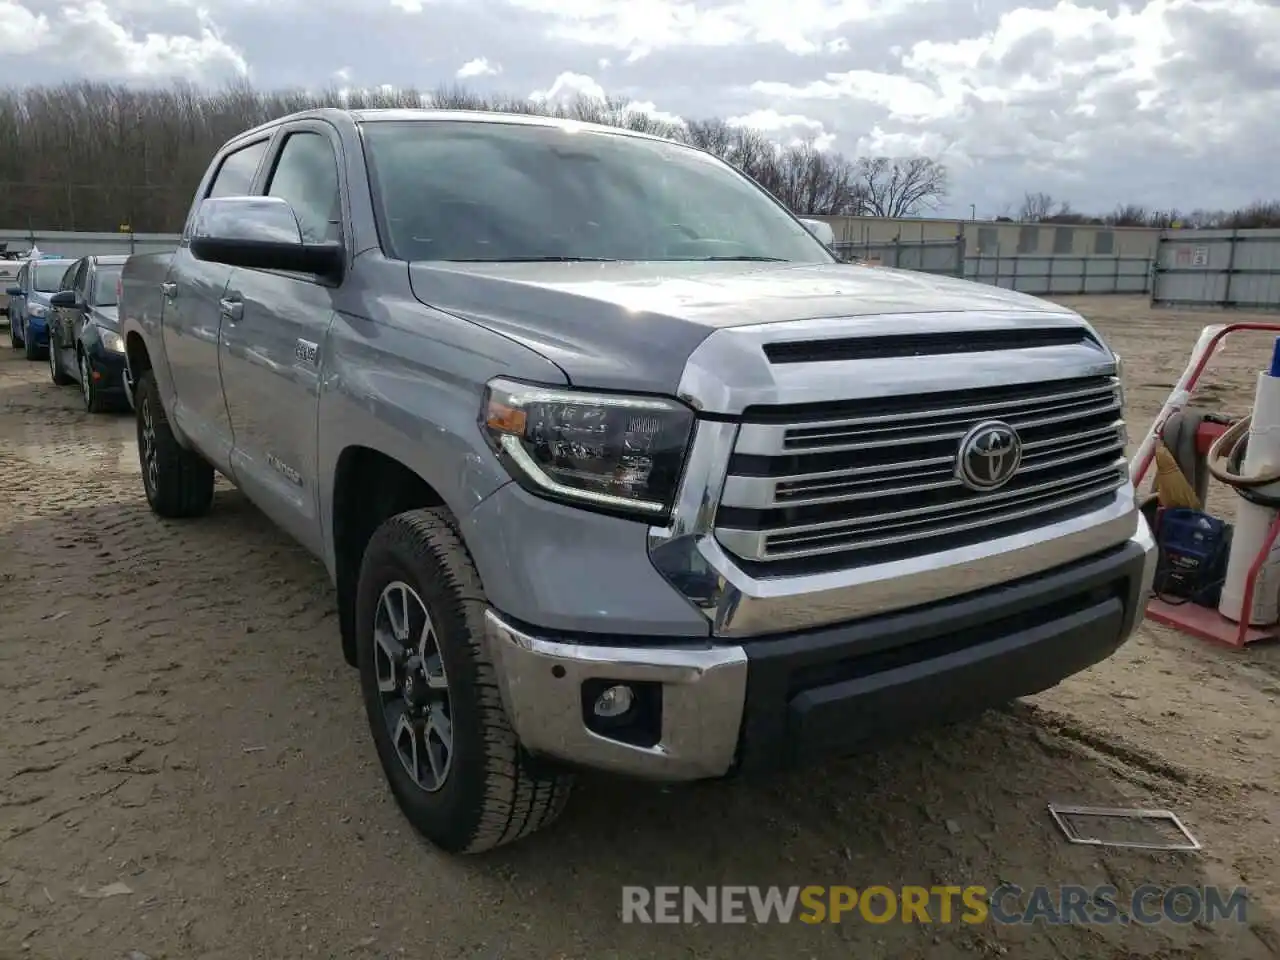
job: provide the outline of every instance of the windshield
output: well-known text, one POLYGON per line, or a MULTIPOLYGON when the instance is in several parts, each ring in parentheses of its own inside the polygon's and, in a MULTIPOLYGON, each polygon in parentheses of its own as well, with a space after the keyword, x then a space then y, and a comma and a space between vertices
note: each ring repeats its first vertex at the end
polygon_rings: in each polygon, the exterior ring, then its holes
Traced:
POLYGON ((117 284, 121 276, 123 264, 99 264, 96 270, 91 302, 95 306, 118 306, 117 284))
POLYGON ((33 289, 40 292, 57 293, 61 288, 60 282, 67 268, 67 261, 51 261, 53 262, 35 264, 31 270, 34 274, 33 289))
POLYGON ((365 124, 364 135, 386 253, 396 259, 494 261, 557 259, 680 261, 719 259, 769 260, 827 263, 835 258, 770 196, 726 164, 702 152, 676 144, 614 134, 510 123, 451 121, 383 122, 365 124))

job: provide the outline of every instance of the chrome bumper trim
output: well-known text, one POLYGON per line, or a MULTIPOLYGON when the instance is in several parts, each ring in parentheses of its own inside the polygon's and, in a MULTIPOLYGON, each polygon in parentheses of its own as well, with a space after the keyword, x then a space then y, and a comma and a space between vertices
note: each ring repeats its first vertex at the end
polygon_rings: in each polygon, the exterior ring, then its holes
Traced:
POLYGON ((487 643, 497 670, 504 707, 519 741, 532 753, 630 776, 670 781, 712 778, 727 774, 734 761, 746 697, 747 661, 742 647, 652 648, 586 646, 538 639, 505 622, 491 609, 485 615, 487 643), (600 736, 584 725, 581 684, 590 679, 657 682, 663 685, 661 736, 655 747, 641 747, 600 736))

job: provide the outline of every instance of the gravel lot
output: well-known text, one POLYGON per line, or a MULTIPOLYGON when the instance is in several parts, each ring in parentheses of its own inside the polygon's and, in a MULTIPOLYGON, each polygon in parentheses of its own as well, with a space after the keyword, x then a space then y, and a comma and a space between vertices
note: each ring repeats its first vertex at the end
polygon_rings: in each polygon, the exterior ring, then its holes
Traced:
MULTIPOLYGON (((0 957, 8 958, 495 958, 895 958, 1250 958, 1280 955, 1280 648, 1222 651, 1149 625, 1112 660, 1008 712, 769 783, 701 785, 670 790, 601 778, 583 782, 559 825, 532 840, 481 859, 451 860, 422 845, 402 820, 376 767, 353 672, 340 659, 333 593, 323 570, 224 484, 207 519, 175 525, 151 516, 143 499, 131 417, 85 415, 76 388, 54 388, 45 364, 27 362, 16 352, 0 354, 0 926, 0 957), (870 924, 646 927, 619 922, 622 884, 1021 884, 1242 884, 1250 887, 1249 924, 1063 927, 870 924), (1102 850, 1066 845, 1045 812, 1049 802, 1170 807, 1207 847, 1201 856, 1102 850)), ((1126 360, 1133 435, 1141 433, 1176 378, 1201 326, 1220 316, 1151 312, 1142 300, 1089 297, 1072 303, 1099 325, 1126 360)), ((1267 341, 1241 339, 1219 365, 1218 395, 1230 411, 1247 407, 1267 341)))

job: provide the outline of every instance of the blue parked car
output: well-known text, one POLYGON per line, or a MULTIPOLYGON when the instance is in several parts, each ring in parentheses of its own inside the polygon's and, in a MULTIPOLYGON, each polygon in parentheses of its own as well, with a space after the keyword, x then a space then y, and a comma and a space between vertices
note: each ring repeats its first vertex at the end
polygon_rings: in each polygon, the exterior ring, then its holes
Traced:
POLYGON ((64 258, 43 258, 29 261, 20 269, 14 284, 7 289, 10 325, 9 330, 11 348, 23 347, 28 360, 44 360, 49 342, 49 318, 52 311, 50 300, 53 294, 64 288, 63 278, 76 261, 64 258))

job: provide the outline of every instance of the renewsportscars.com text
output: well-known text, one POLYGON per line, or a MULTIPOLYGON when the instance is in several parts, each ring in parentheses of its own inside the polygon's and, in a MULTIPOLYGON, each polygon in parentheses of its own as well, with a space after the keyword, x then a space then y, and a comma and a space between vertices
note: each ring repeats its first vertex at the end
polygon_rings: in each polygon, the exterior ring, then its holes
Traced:
POLYGON ((1214 923, 1224 919, 1246 924, 1247 892, 1242 888, 1142 885, 1124 898, 1116 887, 1068 885, 1023 887, 1004 883, 992 889, 981 885, 955 886, 870 886, 865 888, 817 885, 784 887, 730 886, 697 888, 688 886, 622 887, 622 919, 624 923, 668 924, 717 923, 838 923, 845 920, 873 923, 921 923, 1089 925, 1130 925, 1214 923))

